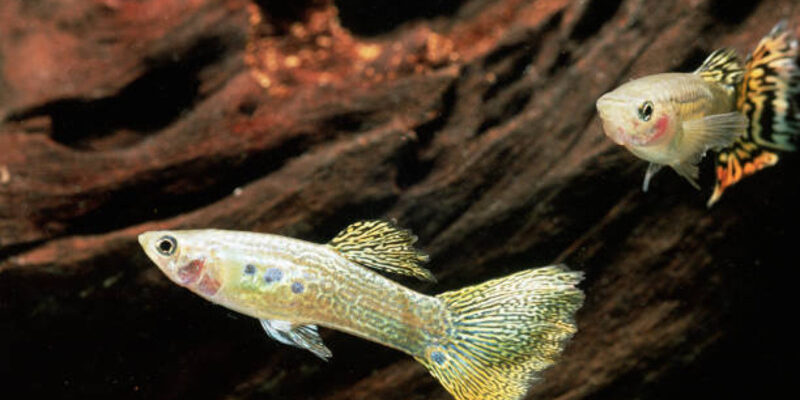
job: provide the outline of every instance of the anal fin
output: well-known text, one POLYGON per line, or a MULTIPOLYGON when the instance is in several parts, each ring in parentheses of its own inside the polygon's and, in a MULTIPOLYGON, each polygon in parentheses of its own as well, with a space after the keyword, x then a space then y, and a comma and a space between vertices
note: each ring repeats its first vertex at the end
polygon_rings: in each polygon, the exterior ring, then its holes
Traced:
POLYGON ((308 350, 320 358, 326 361, 332 356, 332 352, 326 347, 318 333, 318 329, 316 325, 297 325, 287 321, 279 320, 271 320, 261 319, 260 323, 268 335, 275 340, 281 343, 297 347, 308 350))
POLYGON ((697 165, 687 161, 672 165, 671 166, 677 173, 683 177, 694 187, 699 190, 701 189, 699 184, 697 181, 699 174, 699 169, 697 165))
POLYGON ((415 277, 422 280, 435 281, 433 274, 422 265, 428 260, 428 256, 422 253, 413 246, 417 239, 409 230, 400 229, 391 222, 383 220, 372 220, 353 223, 347 227, 331 240, 328 244, 349 260, 369 268, 415 277))
POLYGON ((738 141, 731 147, 720 151, 715 161, 715 168, 716 180, 714 190, 707 203, 708 208, 712 206, 719 200, 726 189, 734 185, 746 177, 750 176, 765 168, 775 165, 779 160, 779 155, 748 140, 743 139, 738 141))

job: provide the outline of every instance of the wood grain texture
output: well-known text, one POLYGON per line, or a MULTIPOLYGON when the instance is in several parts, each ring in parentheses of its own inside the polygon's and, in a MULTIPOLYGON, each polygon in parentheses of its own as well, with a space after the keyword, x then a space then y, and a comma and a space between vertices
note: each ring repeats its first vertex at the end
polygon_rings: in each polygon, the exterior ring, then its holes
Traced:
POLYGON ((168 282, 137 247, 136 235, 144 230, 211 227, 277 233, 322 243, 355 220, 389 216, 416 234, 439 284, 402 282, 432 295, 539 265, 563 262, 586 273, 587 302, 578 315, 579 333, 529 398, 566 399, 767 398, 780 392, 789 375, 784 352, 792 338, 782 323, 793 314, 794 228, 800 221, 795 156, 735 187, 710 212, 704 205, 712 184, 710 163, 701 167, 702 194, 668 171, 655 178, 648 193, 639 190, 646 165, 604 137, 594 109, 595 98, 626 80, 651 73, 693 70, 715 47, 730 46, 745 54, 783 17, 799 32, 800 8, 793 0, 734 1, 700 0, 410 1, 408 7, 378 6, 363 0, 248 1, 244 0, 41 1, 0 1, 0 344, 0 373, 12 393, 60 398, 391 399, 448 399, 448 395, 421 366, 400 353, 334 331, 321 332, 334 355, 331 364, 265 338, 258 323, 202 301, 168 282))

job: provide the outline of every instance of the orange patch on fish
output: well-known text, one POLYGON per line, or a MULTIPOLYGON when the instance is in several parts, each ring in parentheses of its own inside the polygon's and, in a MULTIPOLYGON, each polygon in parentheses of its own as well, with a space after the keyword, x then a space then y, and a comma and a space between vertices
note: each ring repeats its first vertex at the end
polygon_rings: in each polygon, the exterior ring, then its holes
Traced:
POLYGON ((221 285, 219 281, 215 279, 210 277, 209 275, 205 274, 200 281, 197 287, 199 291, 205 294, 210 296, 215 294, 220 289, 221 285))
POLYGON ((177 274, 182 283, 185 285, 191 284, 197 281, 203 271, 204 263, 204 259, 196 259, 191 261, 187 264, 179 268, 177 274))
POLYGON ((666 132, 669 125, 669 120, 668 116, 664 115, 656 121, 655 125, 653 129, 654 133, 650 140, 647 142, 652 143, 663 137, 666 132))

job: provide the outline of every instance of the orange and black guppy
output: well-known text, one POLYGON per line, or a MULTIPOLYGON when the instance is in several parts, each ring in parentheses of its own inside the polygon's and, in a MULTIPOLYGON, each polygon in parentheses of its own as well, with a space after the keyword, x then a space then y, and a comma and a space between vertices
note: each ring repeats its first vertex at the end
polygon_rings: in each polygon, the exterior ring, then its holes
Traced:
POLYGON ((326 360, 333 355, 318 335, 318 325, 352 334, 407 353, 417 359, 458 400, 517 400, 524 396, 543 370, 552 365, 568 339, 577 331, 573 316, 585 297, 576 286, 583 276, 560 265, 527 270, 472 286, 434 296, 424 295, 393 282, 371 269, 434 280, 433 275, 422 266, 428 258, 413 247, 416 237, 386 221, 364 221, 351 224, 327 244, 318 244, 276 235, 247 232, 212 230, 154 231, 141 234, 138 239, 146 254, 172 281, 213 302, 258 319, 269 336, 282 343, 305 349, 326 360))
POLYGON ((724 191, 744 178, 777 163, 781 152, 794 151, 800 143, 800 47, 784 21, 775 26, 761 41, 744 64, 734 50, 722 49, 713 52, 694 73, 665 73, 648 76, 628 82, 599 98, 596 104, 605 134, 640 158, 650 162, 644 179, 643 190, 647 191, 651 178, 664 166, 669 166, 698 189, 698 163, 708 150, 716 151, 715 188, 707 203, 709 207, 719 200, 724 191))

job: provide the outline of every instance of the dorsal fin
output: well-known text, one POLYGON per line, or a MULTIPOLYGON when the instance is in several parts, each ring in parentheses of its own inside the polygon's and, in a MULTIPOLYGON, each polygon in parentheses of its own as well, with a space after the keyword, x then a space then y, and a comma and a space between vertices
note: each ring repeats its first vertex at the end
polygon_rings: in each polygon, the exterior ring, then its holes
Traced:
POLYGON ((723 48, 715 51, 708 56, 704 62, 694 73, 699 75, 705 80, 709 82, 718 83, 727 86, 730 90, 734 90, 743 79, 744 69, 741 61, 735 50, 728 48, 723 48))
POLYGON ((348 226, 328 243, 332 247, 349 260, 370 268, 415 277, 422 280, 436 281, 431 272, 422 266, 428 260, 428 256, 415 249, 413 245, 417 239, 409 230, 400 229, 391 222, 383 220, 373 220, 369 221, 359 221, 348 226))

